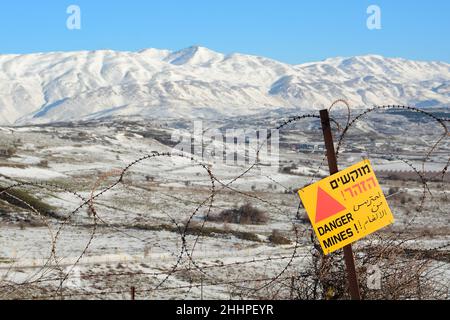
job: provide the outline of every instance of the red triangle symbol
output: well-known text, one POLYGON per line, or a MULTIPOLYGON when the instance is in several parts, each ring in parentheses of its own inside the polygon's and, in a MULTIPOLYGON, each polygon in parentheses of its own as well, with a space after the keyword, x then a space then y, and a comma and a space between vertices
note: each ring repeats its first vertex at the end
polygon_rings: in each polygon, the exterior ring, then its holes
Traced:
POLYGON ((346 209, 343 205, 338 202, 322 189, 318 186, 317 197, 317 203, 316 210, 315 223, 319 222, 328 218, 346 209))

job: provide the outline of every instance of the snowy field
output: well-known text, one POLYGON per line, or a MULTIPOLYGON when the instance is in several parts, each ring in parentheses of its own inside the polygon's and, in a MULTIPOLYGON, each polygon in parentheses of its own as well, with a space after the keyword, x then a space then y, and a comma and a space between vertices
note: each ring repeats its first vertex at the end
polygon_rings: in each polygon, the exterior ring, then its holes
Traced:
MULTIPOLYGON (((288 299, 293 292, 286 284, 311 271, 314 261, 310 224, 295 191, 328 174, 323 151, 302 149, 301 143, 321 143, 320 125, 315 119, 281 128, 280 152, 276 167, 269 156, 260 158, 262 165, 251 163, 223 163, 185 154, 174 151, 173 131, 189 136, 189 124, 180 128, 179 123, 119 121, 88 122, 73 125, 37 126, 1 129, 0 183, 3 190, 0 200, 0 284, 2 298, 129 299, 131 287, 136 287, 137 299, 180 299, 279 298, 288 299), (248 204, 266 218, 259 223, 249 224, 219 219, 222 212, 240 208, 248 204)), ((427 271, 440 288, 450 283, 449 247, 450 243, 450 190, 448 180, 430 181, 425 185, 418 179, 403 179, 384 177, 380 181, 396 219, 394 224, 355 244, 357 264, 364 268, 364 255, 369 245, 382 245, 394 239, 404 252, 414 252, 414 260, 427 260, 427 271)), ((339 166, 343 168, 366 157, 371 160, 376 171, 403 171, 414 172, 412 168, 440 173, 448 165, 450 146, 448 137, 442 138, 442 129, 427 121, 419 124, 400 115, 387 118, 378 115, 354 127, 340 144, 339 166), (403 124, 392 129, 387 119, 393 119, 403 124), (440 143, 427 155, 436 140, 440 143)), ((219 128, 234 126, 253 126, 253 121, 238 123, 214 123, 219 128)), ((275 119, 258 119, 266 128, 270 128, 275 119)), ((237 145, 237 153, 245 153, 243 145, 237 145)), ((448 299, 448 293, 439 297, 448 299)))

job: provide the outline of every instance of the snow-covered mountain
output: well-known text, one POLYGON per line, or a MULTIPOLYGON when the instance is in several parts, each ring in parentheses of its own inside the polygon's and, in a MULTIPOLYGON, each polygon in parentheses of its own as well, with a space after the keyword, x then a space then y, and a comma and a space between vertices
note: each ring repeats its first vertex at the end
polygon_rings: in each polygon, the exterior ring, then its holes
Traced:
POLYGON ((239 54, 224 55, 202 47, 190 47, 176 52, 164 50, 148 49, 138 52, 96 51, 43 53, 19 55, 0 55, 0 124, 41 123, 87 119, 120 115, 137 115, 154 118, 175 117, 209 117, 259 114, 282 108, 293 109, 308 109, 326 107, 335 99, 344 97, 354 106, 367 106, 375 104, 407 104, 423 107, 435 106, 450 107, 450 64, 439 62, 422 62, 371 55, 346 58, 334 58, 319 62, 296 65, 290 65, 262 57, 239 54))

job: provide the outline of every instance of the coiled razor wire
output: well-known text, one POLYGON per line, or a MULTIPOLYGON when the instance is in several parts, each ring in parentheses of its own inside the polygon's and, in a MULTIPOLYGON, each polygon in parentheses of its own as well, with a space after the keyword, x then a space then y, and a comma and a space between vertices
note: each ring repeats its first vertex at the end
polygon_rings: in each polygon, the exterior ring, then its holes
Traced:
MULTIPOLYGON (((184 153, 167 153, 154 152, 133 161, 123 168, 111 171, 98 177, 88 198, 59 185, 43 182, 23 182, 15 183, 0 191, 0 196, 5 195, 24 205, 41 220, 48 230, 51 244, 50 252, 44 264, 35 272, 24 280, 19 282, 10 282, 0 285, 0 289, 11 293, 15 288, 19 289, 26 286, 58 281, 58 288, 50 295, 33 296, 33 298, 55 298, 125 294, 126 290, 103 290, 99 292, 72 293, 66 294, 62 292, 64 283, 70 276, 71 271, 76 267, 87 253, 92 242, 95 238, 99 223, 116 230, 126 236, 135 238, 143 243, 148 243, 149 239, 140 238, 105 220, 96 204, 97 200, 120 185, 124 185, 124 176, 137 164, 161 158, 179 157, 191 161, 193 166, 198 166, 204 170, 210 181, 209 195, 202 201, 192 201, 195 209, 187 214, 187 221, 183 226, 168 213, 164 212, 181 239, 180 252, 176 253, 165 247, 152 243, 176 258, 174 263, 167 271, 153 272, 136 271, 130 272, 108 272, 99 274, 85 275, 86 278, 95 278, 142 275, 155 277, 162 276, 158 283, 149 289, 138 290, 141 294, 167 290, 185 290, 185 296, 199 285, 190 276, 188 285, 163 287, 169 278, 181 272, 195 270, 210 281, 205 285, 213 286, 228 285, 244 292, 247 297, 254 297, 260 291, 290 278, 285 275, 297 259, 307 259, 309 254, 298 254, 302 239, 300 235, 309 232, 314 246, 311 227, 307 224, 300 233, 298 223, 294 217, 288 217, 294 233, 294 243, 291 254, 248 259, 226 263, 217 263, 201 266, 194 257, 197 245, 205 234, 204 230, 212 211, 217 194, 226 190, 241 197, 259 201, 279 215, 284 215, 283 210, 271 201, 266 200, 256 194, 242 191, 232 185, 260 166, 259 153, 264 144, 271 138, 271 130, 269 135, 256 151, 256 161, 228 182, 224 182, 213 173, 212 166, 184 153), (80 205, 66 215, 58 217, 62 220, 55 233, 48 218, 26 201, 7 191, 23 187, 36 188, 49 191, 55 190, 73 195, 80 201, 80 205), (58 257, 57 243, 64 229, 84 207, 88 208, 92 221, 90 234, 81 252, 66 273, 63 268, 58 257), (209 270, 244 266, 248 267, 258 263, 272 263, 276 261, 286 261, 285 265, 270 278, 228 280, 220 278, 209 270), (186 238, 190 233, 190 226, 202 208, 206 208, 206 213, 192 241, 186 238), (106 187, 96 192, 102 182, 116 176, 116 180, 106 187), (45 277, 51 271, 57 271, 58 277, 45 277), (181 264, 184 256, 188 259, 187 267, 182 268, 181 264), (252 287, 245 284, 256 283, 252 287)), ((341 154, 341 148, 350 129, 364 117, 373 112, 390 110, 394 109, 417 113, 430 118, 443 128, 444 133, 430 148, 423 159, 421 171, 406 159, 393 155, 392 156, 406 165, 418 176, 423 188, 418 212, 410 219, 404 229, 397 232, 392 236, 382 240, 393 245, 411 224, 422 210, 428 195, 433 196, 425 176, 425 164, 439 145, 449 134, 447 126, 448 118, 440 118, 426 111, 408 106, 376 106, 362 112, 352 119, 350 105, 343 99, 338 99, 331 105, 330 110, 339 103, 345 104, 348 112, 346 126, 342 127, 337 121, 331 119, 340 133, 337 144, 336 153, 338 158, 341 154)), ((306 114, 289 118, 274 128, 280 130, 301 120, 310 119, 320 119, 318 114, 306 114)), ((422 252, 441 250, 450 247, 448 243, 429 249, 422 250, 422 252)), ((326 160, 325 156, 311 178, 311 183, 317 176, 326 160)), ((450 161, 450 157, 440 174, 443 183, 450 161)), ((298 217, 302 207, 298 198, 299 205, 295 210, 298 217)), ((269 176, 265 177, 288 190, 287 188, 269 176)), ((299 278, 311 276, 307 273, 299 278)))

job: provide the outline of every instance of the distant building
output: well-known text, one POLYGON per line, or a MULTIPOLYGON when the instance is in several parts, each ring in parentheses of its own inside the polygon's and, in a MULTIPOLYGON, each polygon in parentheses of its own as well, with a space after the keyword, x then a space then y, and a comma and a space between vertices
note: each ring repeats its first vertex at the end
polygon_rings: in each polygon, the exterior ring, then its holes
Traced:
POLYGON ((325 145, 323 144, 303 143, 300 143, 296 144, 291 144, 291 150, 299 152, 311 152, 309 153, 317 152, 321 152, 325 150, 325 145))

